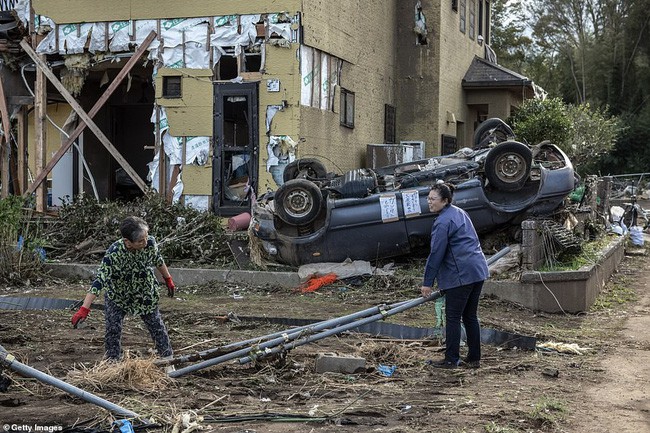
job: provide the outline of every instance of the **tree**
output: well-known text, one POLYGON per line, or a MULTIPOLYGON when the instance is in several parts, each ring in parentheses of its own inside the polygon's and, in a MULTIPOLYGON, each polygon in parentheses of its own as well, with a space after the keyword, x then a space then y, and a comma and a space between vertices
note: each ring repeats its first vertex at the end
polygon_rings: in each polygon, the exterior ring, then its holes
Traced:
POLYGON ((609 154, 614 147, 617 138, 621 130, 622 123, 618 117, 606 115, 606 110, 594 109, 588 104, 567 107, 568 114, 572 123, 571 135, 567 152, 577 171, 582 175, 596 174, 603 158, 609 154))
POLYGON ((499 64, 514 71, 521 71, 525 68, 529 54, 532 49, 533 41, 526 33, 525 12, 521 0, 494 0, 492 4, 492 31, 490 43, 490 47, 495 51, 499 64))
POLYGON ((544 100, 538 99, 530 99, 525 101, 508 121, 519 140, 524 140, 533 145, 545 140, 549 140, 563 149, 568 152, 572 135, 572 125, 567 106, 558 98, 544 100))

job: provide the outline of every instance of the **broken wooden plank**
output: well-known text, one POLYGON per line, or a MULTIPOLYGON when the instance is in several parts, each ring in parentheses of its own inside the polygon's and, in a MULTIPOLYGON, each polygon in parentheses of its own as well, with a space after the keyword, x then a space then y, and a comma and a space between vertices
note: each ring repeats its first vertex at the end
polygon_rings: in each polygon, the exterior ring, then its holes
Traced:
POLYGON ((0 197, 5 198, 9 195, 9 179, 10 161, 9 157, 10 153, 10 145, 11 127, 2 78, 0 77, 0 110, 3 133, 3 138, 0 142, 0 168, 1 174, 0 179, 2 186, 0 197))
MULTIPOLYGON (((156 32, 152 31, 138 48, 134 54, 128 61, 112 82, 109 85, 105 91, 88 113, 89 118, 94 117, 121 83, 142 56, 153 40, 156 36, 156 32)), ((26 194, 30 194, 36 189, 67 151, 85 128, 87 126, 82 120, 62 145, 60 149, 54 154, 48 164, 38 173, 36 178, 30 187, 26 190, 26 194)))

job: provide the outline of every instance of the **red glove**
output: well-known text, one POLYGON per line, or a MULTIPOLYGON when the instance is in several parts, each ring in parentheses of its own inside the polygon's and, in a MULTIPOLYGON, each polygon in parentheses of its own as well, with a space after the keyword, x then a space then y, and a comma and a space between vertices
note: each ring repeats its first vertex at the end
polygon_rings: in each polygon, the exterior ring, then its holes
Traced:
POLYGON ((79 325, 85 321, 88 316, 90 312, 90 309, 83 306, 81 306, 78 311, 74 314, 71 320, 74 329, 75 328, 76 329, 79 325))
POLYGON ((168 296, 170 297, 174 297, 175 290, 175 286, 171 276, 164 278, 168 291, 168 296))

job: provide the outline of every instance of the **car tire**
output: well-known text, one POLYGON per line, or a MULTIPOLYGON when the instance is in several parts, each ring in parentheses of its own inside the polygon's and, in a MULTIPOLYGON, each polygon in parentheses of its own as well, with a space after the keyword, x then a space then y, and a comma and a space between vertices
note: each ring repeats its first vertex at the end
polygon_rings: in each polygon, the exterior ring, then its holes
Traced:
POLYGON ((499 144, 489 151, 485 160, 485 174, 490 184, 496 189, 506 191, 517 191, 523 187, 530 173, 532 161, 532 152, 530 148, 522 143, 514 141, 507 141, 499 144))
POLYGON ((300 226, 308 224, 315 220, 321 210, 323 203, 323 196, 319 187, 312 182, 305 179, 295 179, 285 182, 275 193, 274 199, 275 205, 275 212, 278 217, 287 224, 300 226))
POLYGON ((489 144, 487 140, 490 136, 492 134, 498 143, 505 141, 515 136, 515 135, 509 125, 499 118, 491 118, 484 121, 479 125, 474 134, 474 148, 480 148, 485 147, 489 144))
POLYGON ((302 158, 292 162, 285 167, 283 174, 283 178, 284 182, 295 179, 322 179, 327 176, 327 172, 324 166, 319 160, 311 158, 302 158))

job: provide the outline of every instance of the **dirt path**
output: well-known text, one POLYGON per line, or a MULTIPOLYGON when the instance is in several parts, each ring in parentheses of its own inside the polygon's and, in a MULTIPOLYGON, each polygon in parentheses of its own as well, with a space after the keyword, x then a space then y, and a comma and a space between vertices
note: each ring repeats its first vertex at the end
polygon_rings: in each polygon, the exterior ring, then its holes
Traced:
POLYGON ((650 432, 650 278, 650 259, 643 257, 633 259, 638 265, 638 274, 634 276, 634 285, 639 296, 639 300, 626 321, 618 342, 602 360, 601 365, 604 371, 602 382, 584 388, 585 399, 591 404, 583 406, 588 412, 576 407, 575 427, 573 431, 599 433, 617 432, 622 433, 632 433, 650 432))

